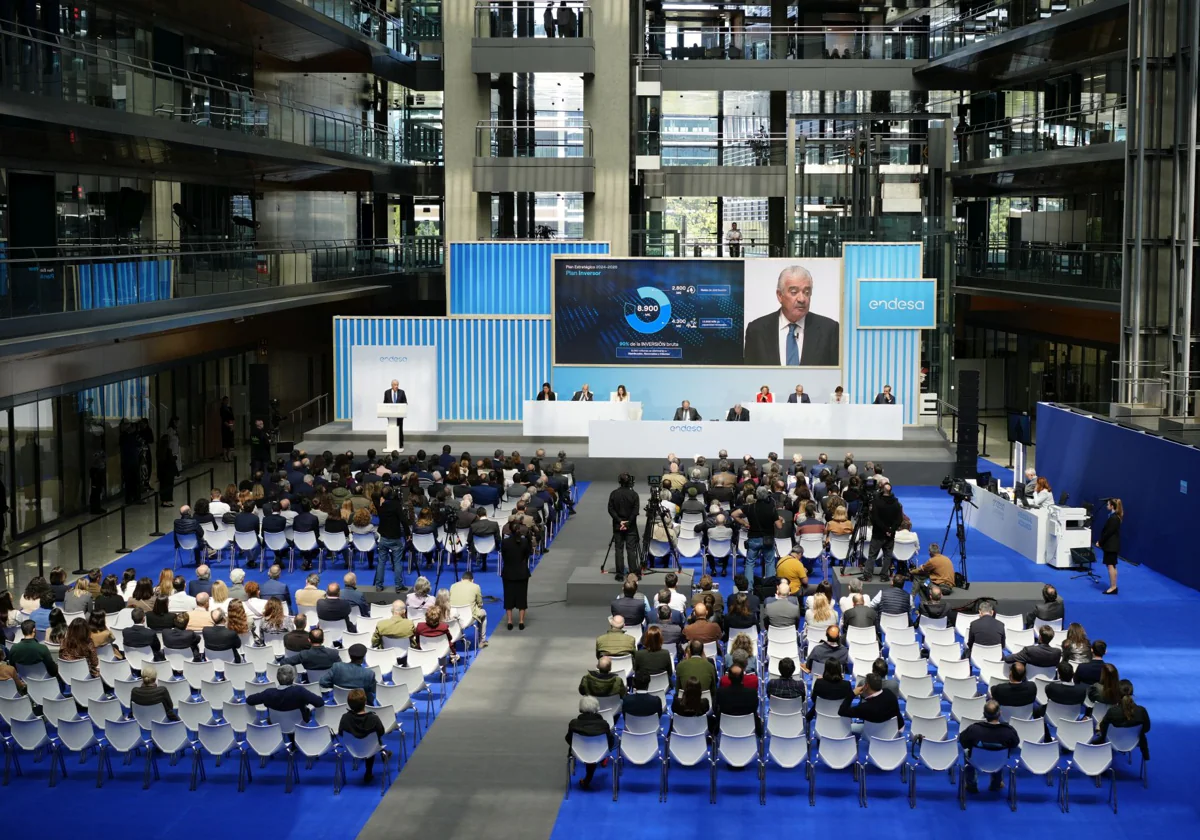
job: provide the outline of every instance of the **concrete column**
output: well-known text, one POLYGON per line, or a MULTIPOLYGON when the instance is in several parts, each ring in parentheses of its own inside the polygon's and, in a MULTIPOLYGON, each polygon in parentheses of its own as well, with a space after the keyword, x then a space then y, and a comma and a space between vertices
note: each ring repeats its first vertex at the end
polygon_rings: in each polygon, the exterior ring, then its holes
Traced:
POLYGON ((609 242, 612 255, 623 256, 628 254, 630 229, 630 133, 632 129, 631 103, 632 99, 630 48, 630 3, 604 2, 591 5, 597 74, 584 80, 584 116, 593 129, 591 154, 595 157, 595 193, 584 194, 584 231, 586 239, 609 242))
POLYGON ((152 185, 150 223, 147 237, 156 242, 173 241, 179 239, 177 226, 172 211, 172 206, 181 201, 181 186, 180 182, 162 181, 154 181, 152 185))
POLYGON ((442 5, 443 25, 443 54, 445 105, 443 110, 445 166, 445 205, 443 219, 443 230, 447 241, 473 241, 482 236, 490 238, 490 195, 474 193, 472 186, 472 175, 476 144, 475 129, 477 121, 489 119, 490 113, 490 86, 487 77, 474 74, 471 68, 471 47, 474 30, 474 4, 468 0, 451 0, 442 5))

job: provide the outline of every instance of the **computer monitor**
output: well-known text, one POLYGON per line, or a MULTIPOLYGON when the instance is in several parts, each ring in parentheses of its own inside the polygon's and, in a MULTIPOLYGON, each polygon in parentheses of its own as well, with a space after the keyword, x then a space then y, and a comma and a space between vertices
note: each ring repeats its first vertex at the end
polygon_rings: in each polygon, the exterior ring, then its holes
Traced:
POLYGON ((1017 480, 1014 487, 1014 500, 1017 504, 1026 505, 1027 501, 1026 492, 1026 486, 1023 481, 1017 480))
POLYGON ((989 489, 990 482, 992 481, 992 473, 989 471, 978 471, 976 477, 976 483, 980 488, 985 490, 989 489))

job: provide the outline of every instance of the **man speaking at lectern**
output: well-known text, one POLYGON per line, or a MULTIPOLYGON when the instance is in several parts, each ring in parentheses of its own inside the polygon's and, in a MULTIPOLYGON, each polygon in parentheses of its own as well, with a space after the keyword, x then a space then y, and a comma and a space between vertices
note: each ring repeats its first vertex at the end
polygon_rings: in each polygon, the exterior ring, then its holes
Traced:
MULTIPOLYGON (((398 380, 392 380, 390 389, 385 391, 382 402, 386 404, 407 404, 407 400, 405 392, 398 387, 398 380)), ((403 452, 404 446, 403 418, 396 418, 396 422, 398 430, 398 442, 399 450, 403 452)))

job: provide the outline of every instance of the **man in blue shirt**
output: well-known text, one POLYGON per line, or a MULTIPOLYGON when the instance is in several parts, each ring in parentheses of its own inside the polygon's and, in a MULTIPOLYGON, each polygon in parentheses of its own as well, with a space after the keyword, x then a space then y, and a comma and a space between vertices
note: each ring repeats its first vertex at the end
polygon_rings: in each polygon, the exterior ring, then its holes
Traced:
POLYGON ((367 649, 363 644, 354 644, 349 648, 350 663, 336 661, 319 682, 322 688, 331 688, 335 686, 343 688, 361 688, 366 694, 369 705, 375 705, 376 681, 374 671, 363 666, 367 649))
POLYGON ((292 604, 290 590, 287 584, 279 580, 283 569, 277 563, 268 569, 268 579, 260 585, 260 595, 263 599, 278 598, 286 604, 292 604))

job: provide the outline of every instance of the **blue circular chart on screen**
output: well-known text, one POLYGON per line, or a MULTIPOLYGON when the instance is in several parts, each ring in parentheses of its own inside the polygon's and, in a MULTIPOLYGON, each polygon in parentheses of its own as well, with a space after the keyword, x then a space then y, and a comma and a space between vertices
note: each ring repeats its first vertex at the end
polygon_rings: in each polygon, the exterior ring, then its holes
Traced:
POLYGON ((631 305, 627 305, 626 320, 629 326, 638 332, 644 334, 652 334, 658 332, 670 321, 671 313, 671 304, 666 294, 657 288, 646 286, 639 286, 637 291, 644 301, 631 305), (648 321, 643 319, 647 315, 656 315, 653 319, 648 321))

